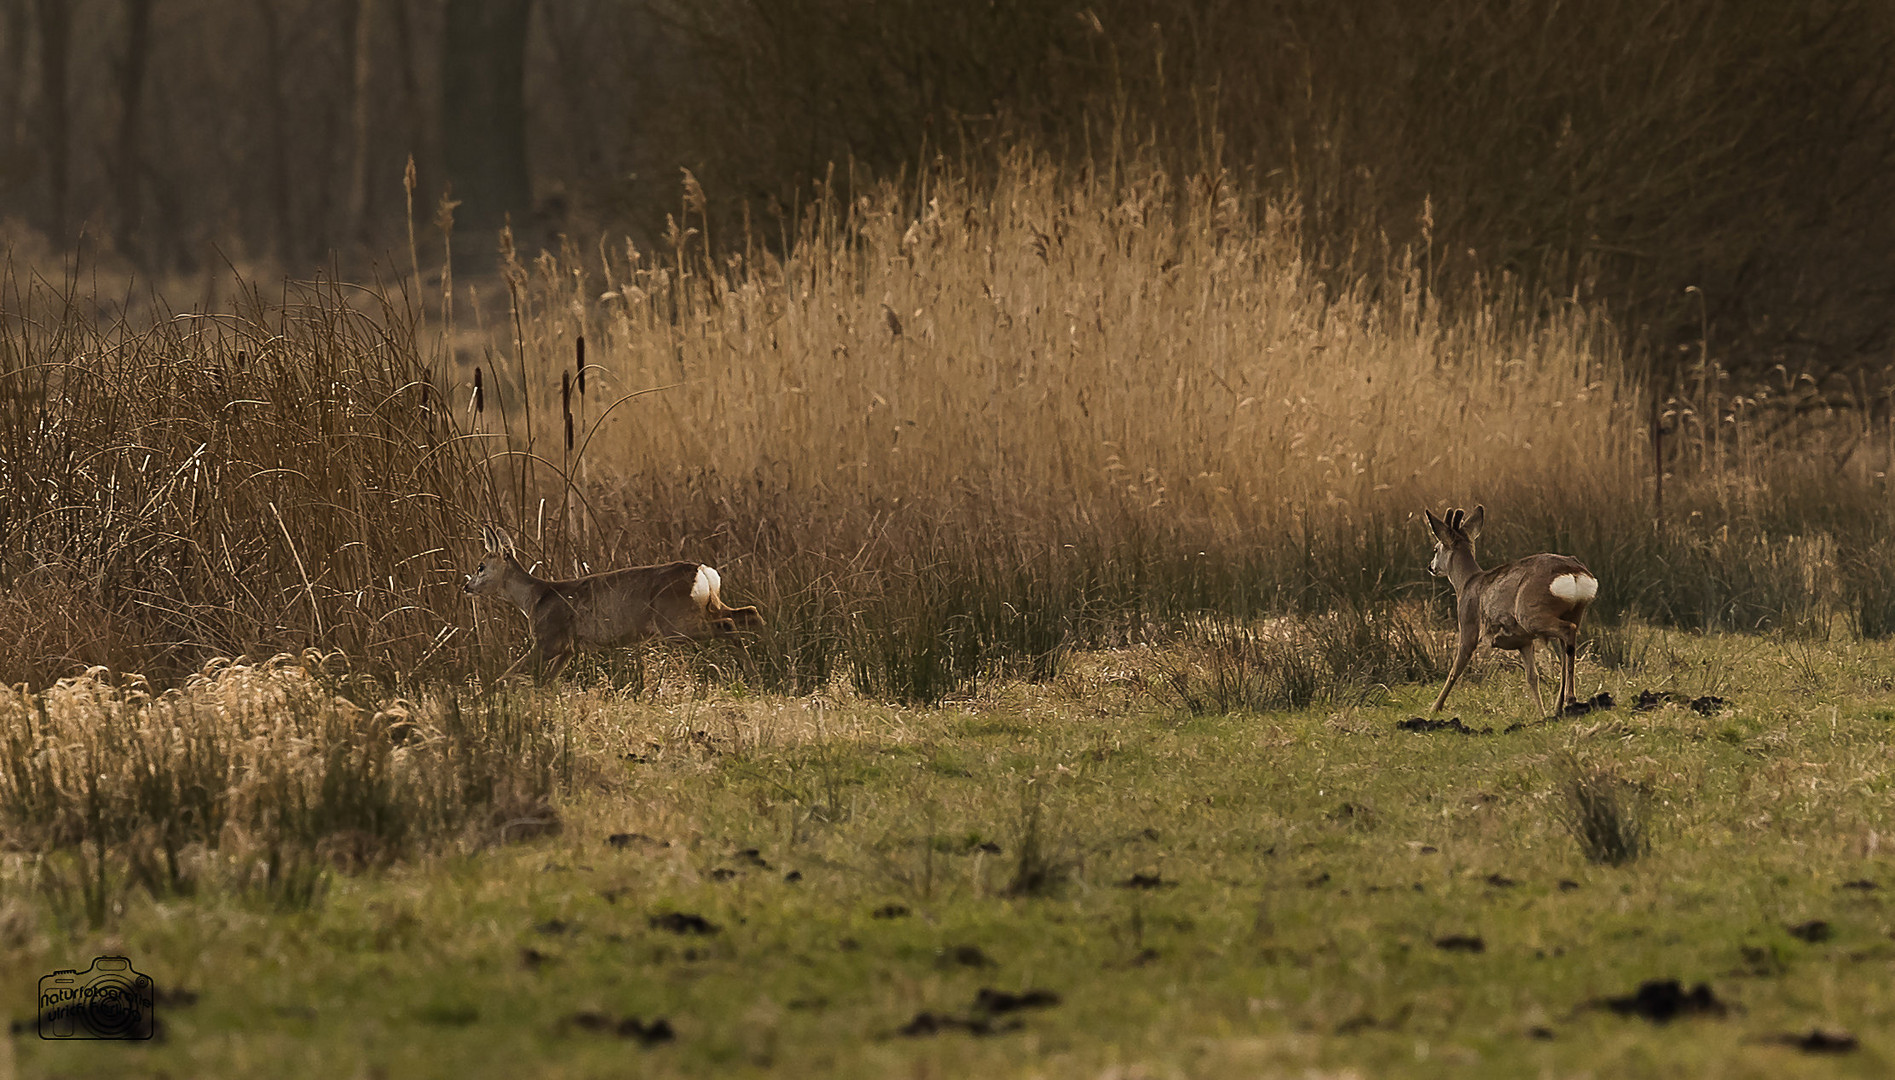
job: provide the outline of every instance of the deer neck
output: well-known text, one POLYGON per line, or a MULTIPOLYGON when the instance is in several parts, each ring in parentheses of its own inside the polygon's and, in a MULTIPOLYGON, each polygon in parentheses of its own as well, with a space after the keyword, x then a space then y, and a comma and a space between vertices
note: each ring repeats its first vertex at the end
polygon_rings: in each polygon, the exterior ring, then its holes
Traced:
POLYGON ((1476 559, 1472 545, 1456 546, 1451 553, 1446 576, 1457 595, 1462 594, 1470 581, 1482 572, 1476 559))
POLYGON ((516 563, 510 563, 506 575, 501 583, 503 593, 525 613, 531 616, 539 599, 545 592, 547 583, 535 577, 516 563))

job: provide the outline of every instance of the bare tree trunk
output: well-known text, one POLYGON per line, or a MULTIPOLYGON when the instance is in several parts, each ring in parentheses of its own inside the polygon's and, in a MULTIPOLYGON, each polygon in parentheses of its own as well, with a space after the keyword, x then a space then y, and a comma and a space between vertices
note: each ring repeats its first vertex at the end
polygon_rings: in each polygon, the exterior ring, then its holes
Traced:
POLYGON ((442 125, 444 162, 455 197, 463 203, 456 213, 456 227, 470 241, 459 246, 455 261, 477 271, 491 265, 495 233, 509 216, 522 221, 530 203, 530 181, 527 158, 524 71, 530 0, 447 0, 442 61, 442 125))
POLYGON ((352 147, 343 243, 357 245, 366 243, 369 139, 369 96, 371 91, 374 0, 356 0, 354 11, 352 147))
POLYGON ((426 108, 418 69, 420 65, 418 40, 410 9, 411 0, 394 0, 390 7, 396 29, 396 38, 401 60, 399 66, 403 106, 400 113, 405 119, 405 150, 411 159, 418 159, 431 168, 434 160, 425 141, 429 131, 424 125, 426 108))
POLYGON ((118 248, 137 263, 145 261, 138 235, 142 219, 140 178, 143 170, 142 141, 142 102, 150 52, 152 0, 124 0, 127 25, 126 51, 118 70, 121 109, 115 182, 118 213, 118 248))
POLYGON ((0 149, 8 162, 18 162, 27 136, 23 112, 27 70, 26 66, 27 14, 26 0, 4 0, 4 6, 0 10, 0 37, 4 37, 4 53, 0 57, 0 127, 0 149))
POLYGON ((275 225, 274 253, 279 261, 288 264, 296 257, 296 233, 293 214, 289 156, 288 104, 282 76, 284 49, 276 0, 257 0, 257 9, 264 25, 266 63, 268 83, 267 92, 270 134, 268 176, 269 198, 275 225))
POLYGON ((40 111, 38 135, 45 164, 48 209, 44 228, 57 246, 68 244, 68 204, 70 180, 70 104, 68 92, 68 66, 70 53, 71 15, 67 0, 37 0, 40 53, 40 111))

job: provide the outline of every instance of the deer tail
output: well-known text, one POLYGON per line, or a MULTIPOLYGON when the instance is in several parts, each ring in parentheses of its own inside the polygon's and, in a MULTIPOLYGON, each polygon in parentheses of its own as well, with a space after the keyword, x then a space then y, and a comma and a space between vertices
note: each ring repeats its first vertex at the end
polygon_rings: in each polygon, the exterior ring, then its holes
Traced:
POLYGON ((690 596, 692 600, 702 605, 715 605, 719 603, 719 594, 721 587, 721 577, 715 569, 707 565, 698 565, 690 596))
POLYGON ((725 608, 722 613, 723 617, 731 619, 738 629, 753 628, 762 628, 766 622, 756 606, 746 606, 738 608, 725 608))
POLYGON ((721 578, 715 569, 707 565, 699 565, 691 594, 692 599, 702 605, 707 615, 719 619, 729 619, 736 628, 751 628, 763 626, 765 621, 755 606, 732 608, 725 605, 720 598, 721 578))

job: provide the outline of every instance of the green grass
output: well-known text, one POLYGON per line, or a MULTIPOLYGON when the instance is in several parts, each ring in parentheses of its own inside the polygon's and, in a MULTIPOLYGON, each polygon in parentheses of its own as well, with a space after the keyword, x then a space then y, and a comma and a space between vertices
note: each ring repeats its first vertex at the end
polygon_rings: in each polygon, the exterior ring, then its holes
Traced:
MULTIPOLYGON (((285 903, 206 871, 196 892, 160 900, 122 883, 98 929, 44 886, 71 853, 0 853, 0 1010, 28 1019, 37 975, 117 952, 196 1003, 160 1005, 165 1039, 146 1045, 10 1040, 20 1075, 209 1076, 1250 1075, 1322 1075, 1881 1076, 1895 1058, 1895 869, 1889 863, 1895 646, 1774 636, 1698 636, 1634 626, 1618 630, 1612 668, 1581 662, 1581 691, 1614 693, 1617 709, 1488 736, 1397 732, 1435 693, 1422 682, 1303 711, 1196 715, 1148 688, 1173 655, 1144 648, 1075 655, 1051 683, 989 682, 976 697, 927 708, 877 704, 835 687, 807 697, 752 697, 657 681, 633 699, 600 688, 521 692, 575 753, 556 835, 511 844, 454 838, 380 869, 331 874, 314 899, 285 903), (1638 792, 1646 851, 1617 867, 1589 860, 1563 818, 1563 785, 1579 775, 1611 775, 1638 792), (1659 977, 1707 983, 1730 1012, 1658 1025, 1597 1006, 1659 977), (1061 1002, 990 1018, 1018 1030, 896 1035, 922 1012, 975 1021, 981 989, 1054 991, 1061 1002), (1820 1027, 1855 1033, 1860 1050, 1814 1056, 1767 1040, 1820 1027), (668 1020, 676 1040, 645 1046, 573 1018, 668 1020), (1638 714, 1629 703, 1645 688, 1730 699, 1709 717, 1676 703, 1638 714), (672 933, 651 920, 674 912, 703 916, 716 933, 672 933), (1480 938, 1481 952, 1436 946, 1455 935, 1480 938), (1830 934, 1790 932, 1818 919, 1830 934)), ((1482 657, 1449 710, 1477 730, 1531 719, 1519 670, 1482 657)), ((197 852, 209 864, 255 857, 197 852)))

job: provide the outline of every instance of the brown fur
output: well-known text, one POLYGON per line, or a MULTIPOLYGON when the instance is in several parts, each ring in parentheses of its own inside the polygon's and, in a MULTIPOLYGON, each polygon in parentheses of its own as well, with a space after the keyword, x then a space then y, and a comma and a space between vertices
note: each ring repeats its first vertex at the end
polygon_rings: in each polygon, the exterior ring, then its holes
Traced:
POLYGON ((1486 570, 1479 568, 1473 548, 1484 518, 1484 507, 1477 506, 1471 514, 1453 508, 1443 520, 1424 510, 1437 544, 1430 572, 1448 578, 1456 590, 1460 645, 1446 682, 1430 711, 1440 711, 1479 643, 1520 652, 1526 668, 1528 687, 1541 714, 1545 714, 1534 657, 1535 641, 1548 640, 1559 647, 1563 662, 1557 714, 1575 697, 1574 660, 1579 622, 1591 600, 1570 601, 1551 592, 1553 580, 1568 574, 1593 578, 1583 563, 1566 555, 1536 554, 1486 570))
POLYGON ((470 595, 505 595, 528 615, 537 647, 510 667, 500 678, 510 675, 537 654, 544 678, 555 678, 579 649, 619 646, 658 636, 701 638, 761 627, 765 622, 755 606, 732 608, 721 602, 714 571, 702 564, 684 561, 609 571, 569 580, 544 580, 531 575, 519 562, 509 542, 498 531, 482 529, 486 552, 464 587, 470 595), (700 573, 710 570, 710 586, 702 596, 692 596, 700 573))

